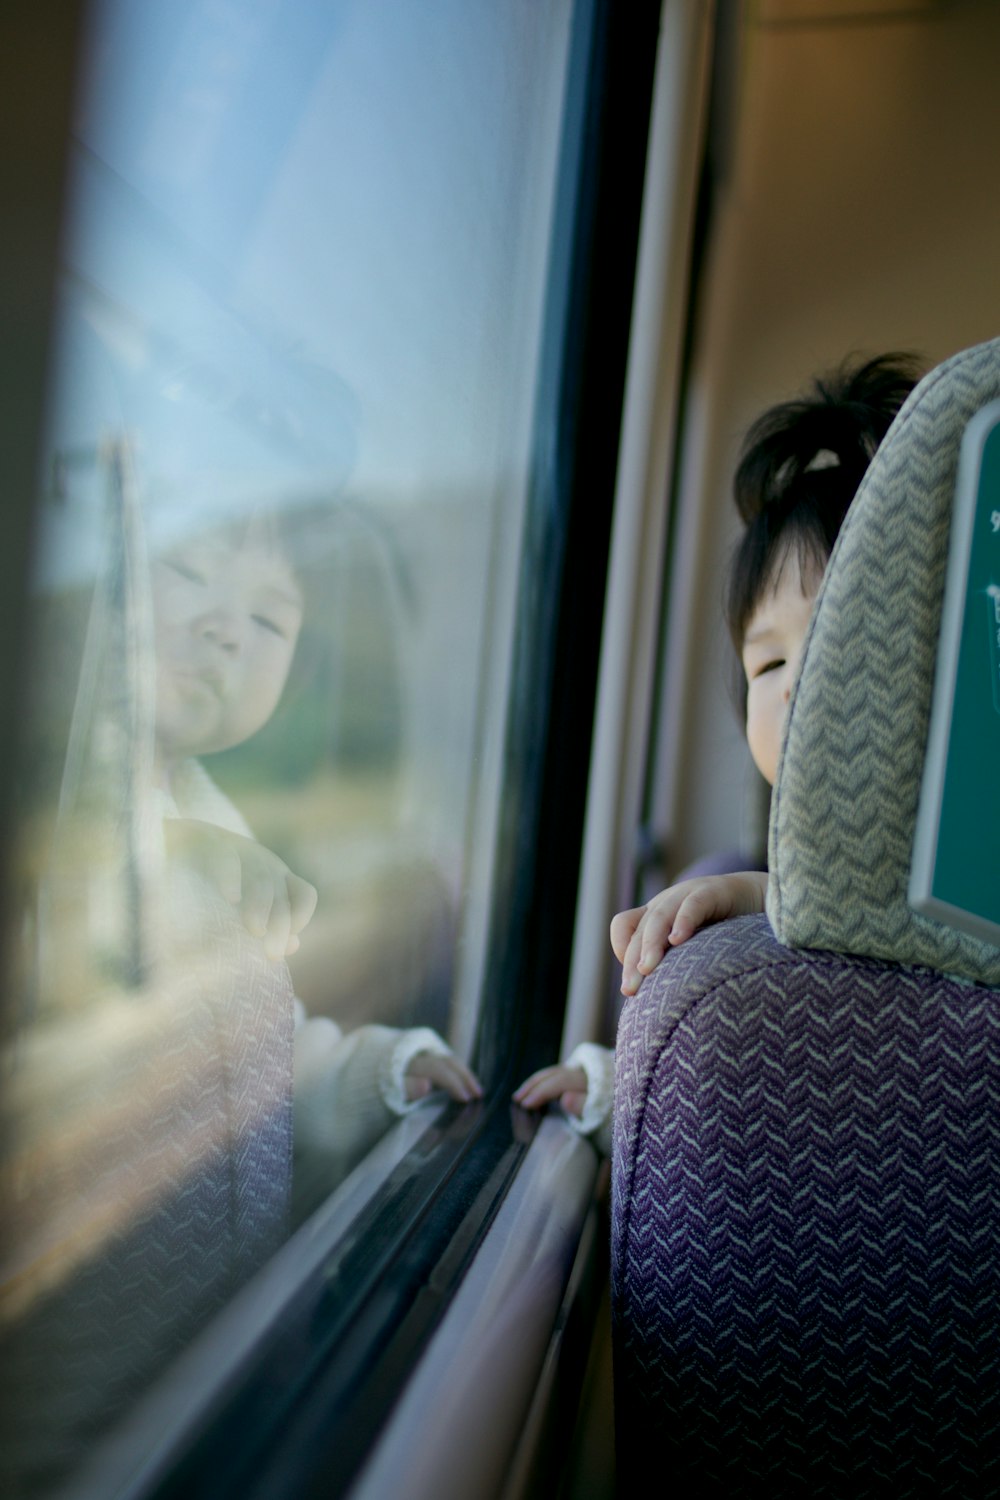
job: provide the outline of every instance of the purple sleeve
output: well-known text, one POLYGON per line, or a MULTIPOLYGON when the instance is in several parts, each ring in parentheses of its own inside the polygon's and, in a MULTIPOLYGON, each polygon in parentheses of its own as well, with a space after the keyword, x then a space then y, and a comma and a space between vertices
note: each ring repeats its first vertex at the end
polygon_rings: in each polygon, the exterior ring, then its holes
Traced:
POLYGON ((715 852, 700 858, 689 865, 674 877, 670 884, 676 884, 683 880, 700 877, 722 875, 746 871, 767 871, 767 861, 759 855, 751 855, 745 851, 728 850, 715 852))

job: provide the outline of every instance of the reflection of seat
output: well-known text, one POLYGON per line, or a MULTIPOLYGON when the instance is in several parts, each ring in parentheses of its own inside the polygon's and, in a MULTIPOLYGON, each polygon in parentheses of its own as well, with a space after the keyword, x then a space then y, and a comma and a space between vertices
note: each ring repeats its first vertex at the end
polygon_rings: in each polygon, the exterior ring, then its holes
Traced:
POLYGON ((619 1035, 613 1194, 613 1278, 618 1455, 624 1494, 648 1469, 682 1493, 872 1494, 969 1493, 1000 1487, 1000 993, 1000 951, 911 912, 906 885, 930 699, 958 443, 972 411, 1000 394, 1000 340, 957 356, 920 383, 876 457, 845 525, 818 605, 793 701, 772 812, 768 914, 710 928, 669 956, 625 1009, 619 1035))
POLYGON ((22 1279, 2 1287, 8 1295, 0 1340, 4 1400, 0 1404, 0 1495, 49 1493, 48 1486, 78 1463, 107 1428, 279 1246, 286 1232, 291 1176, 292 995, 287 968, 270 962, 229 905, 201 878, 180 870, 163 886, 165 955, 147 989, 93 1004, 76 1026, 41 1037, 37 1078, 30 1078, 33 1038, 26 1038, 20 1086, 37 1085, 36 1136, 15 1159, 14 1171, 45 1173, 37 1192, 42 1222, 5 1225, 22 1279))

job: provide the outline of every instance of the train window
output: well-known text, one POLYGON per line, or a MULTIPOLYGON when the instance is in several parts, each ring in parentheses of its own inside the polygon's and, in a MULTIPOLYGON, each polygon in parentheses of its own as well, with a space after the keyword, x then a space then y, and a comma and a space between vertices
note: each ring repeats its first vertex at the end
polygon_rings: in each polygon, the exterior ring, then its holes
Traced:
MULTIPOLYGON (((567 527, 568 493, 583 467, 566 456, 568 402, 577 432, 588 425, 579 383, 591 335, 572 324, 572 301, 590 304, 578 250, 603 233, 624 266, 601 313, 617 330, 590 398, 603 445, 593 472, 610 498, 658 6, 640 6, 644 62, 616 85, 631 100, 629 165, 594 157, 593 111, 608 92, 610 5, 363 2, 96 1, 85 11, 37 500, 7 919, 3 1192, 8 1226, 0 1272, 0 1334, 7 1384, 0 1449, 10 1492, 35 1497, 62 1485, 262 1267, 289 1262, 288 1234, 326 1199, 328 1243, 341 1245, 299 1321, 311 1325, 362 1260, 371 1282, 399 1240, 400 1210, 423 1211, 418 1164, 479 1134, 504 1137, 482 1189, 491 1203, 511 1171, 508 1113, 463 1104, 502 1082, 538 1018, 510 1011, 513 970, 490 955, 523 952, 535 892, 515 877, 546 852, 540 805, 568 780, 549 726, 575 691, 586 736, 588 689, 554 671, 558 654, 594 675, 609 502, 592 546, 567 527), (555 611, 558 579, 575 558, 597 604, 578 603, 583 637, 555 611), (595 184, 614 177, 631 213, 602 223, 595 184)), ((471 1250, 440 1221, 456 1275, 471 1250)), ((586 754, 568 775, 579 819, 586 754)), ((576 894, 569 848, 563 905, 576 894)), ((566 936, 553 922, 548 959, 566 936)))

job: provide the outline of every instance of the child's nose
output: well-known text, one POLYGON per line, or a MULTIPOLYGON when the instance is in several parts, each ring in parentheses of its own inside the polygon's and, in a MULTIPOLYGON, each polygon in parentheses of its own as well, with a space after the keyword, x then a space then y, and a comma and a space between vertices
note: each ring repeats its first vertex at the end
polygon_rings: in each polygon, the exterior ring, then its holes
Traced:
POLYGON ((238 652, 242 643, 242 633, 239 620, 235 614, 223 609, 217 609, 199 617, 196 623, 196 632, 200 637, 228 653, 238 652))

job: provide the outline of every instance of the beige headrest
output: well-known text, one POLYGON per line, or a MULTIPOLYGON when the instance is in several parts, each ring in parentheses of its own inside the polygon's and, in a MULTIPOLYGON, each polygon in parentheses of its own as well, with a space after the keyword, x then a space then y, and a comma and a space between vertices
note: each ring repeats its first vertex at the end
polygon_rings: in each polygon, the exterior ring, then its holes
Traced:
POLYGON ((779 941, 793 947, 825 948, 931 967, 992 985, 1000 985, 1000 949, 912 911, 907 902, 907 886, 928 726, 959 449, 965 426, 977 409, 1000 396, 1000 343, 1000 338, 960 353, 930 373, 909 397, 874 459, 842 527, 818 600, 791 704, 772 805, 770 833, 768 915, 779 941))

